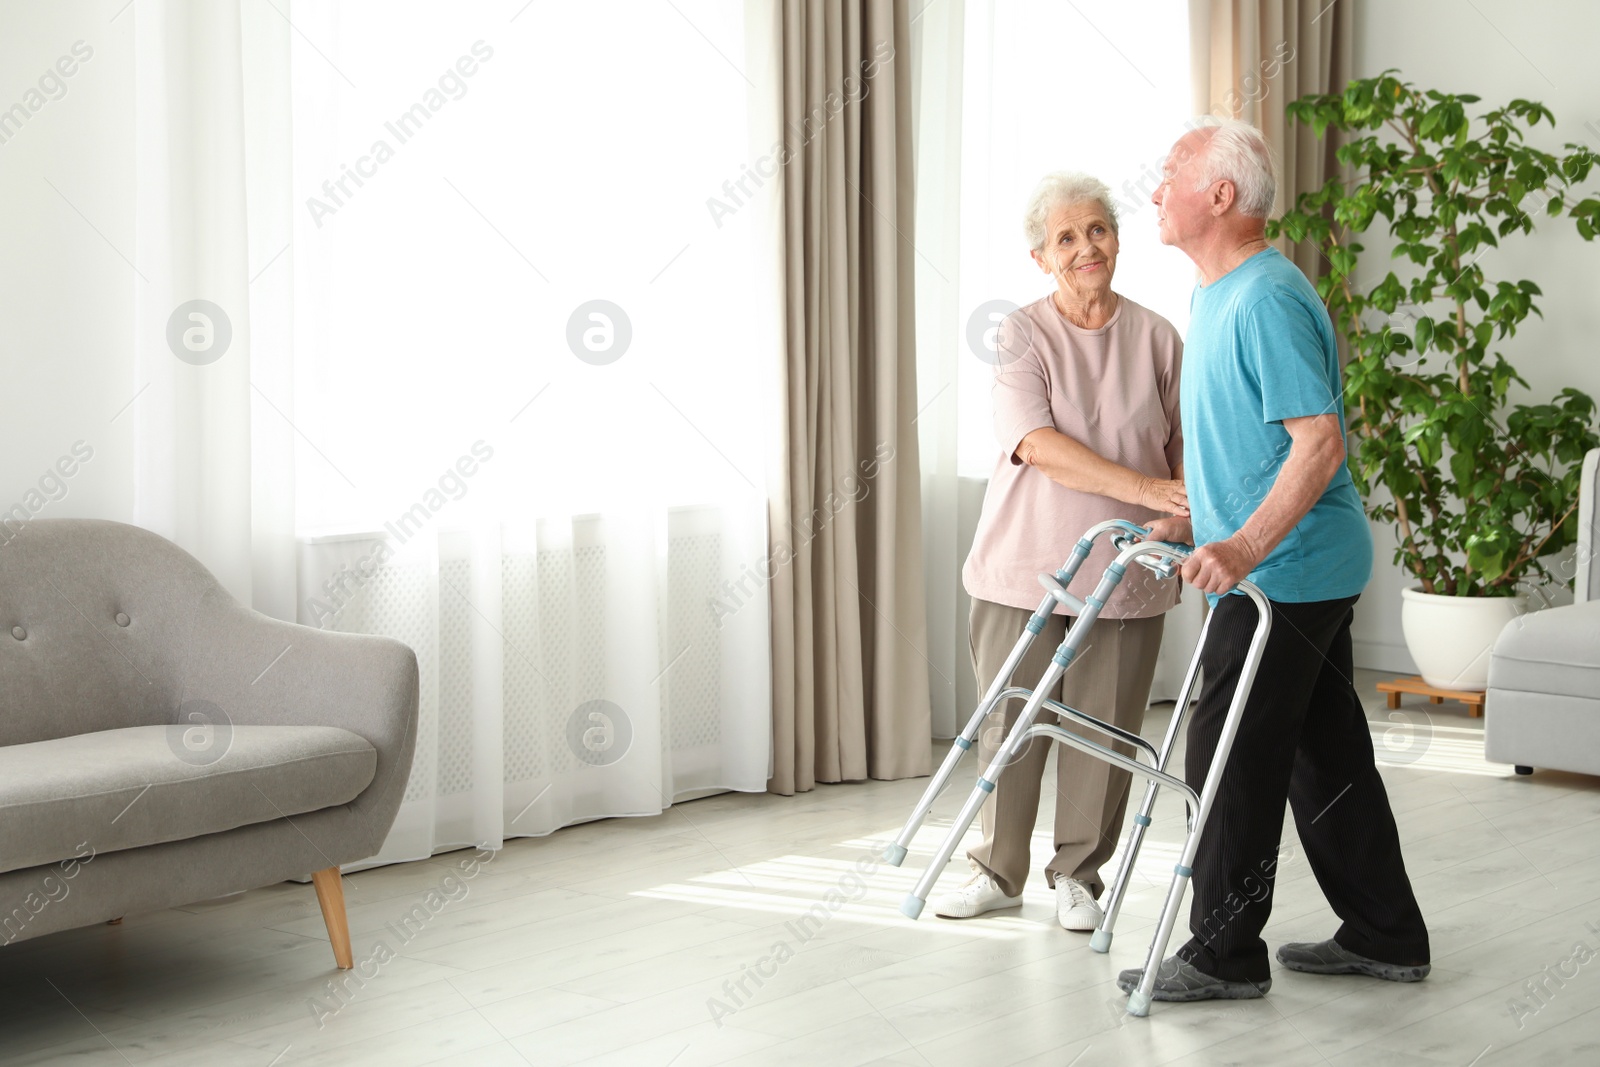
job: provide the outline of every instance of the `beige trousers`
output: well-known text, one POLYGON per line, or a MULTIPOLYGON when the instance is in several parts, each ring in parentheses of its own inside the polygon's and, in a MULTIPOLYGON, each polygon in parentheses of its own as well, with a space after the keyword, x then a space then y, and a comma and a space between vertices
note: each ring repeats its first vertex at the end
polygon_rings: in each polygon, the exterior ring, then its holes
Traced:
MULTIPOLYGON (((982 810, 983 843, 967 853, 971 864, 991 874, 1007 895, 1020 895, 1030 866, 1030 844, 1040 802, 1041 780, 1051 746, 1056 749, 1055 855, 1044 868, 1049 886, 1062 876, 1084 882, 1098 898, 1105 888, 1098 869, 1114 854, 1124 817, 1131 775, 1073 748, 1038 738, 1004 770, 982 810)), ((1049 697, 1134 733, 1142 729, 1163 629, 1163 616, 1143 619, 1099 619, 1088 634, 1088 642, 1049 697)), ((1020 637, 1032 612, 973 599, 970 619, 971 649, 980 693, 985 692, 1020 637)), ((1034 688, 1066 635, 1066 616, 1054 615, 1042 634, 1035 637, 1009 684, 1034 688)), ((980 735, 980 760, 986 768, 1020 713, 1024 701, 1017 699, 992 712, 980 735)), ((1070 725, 1072 731, 1105 744, 1107 736, 1070 725)), ((1059 716, 1043 710, 1035 722, 1057 724, 1059 716)), ((1131 747, 1116 742, 1116 749, 1132 756, 1131 747)))

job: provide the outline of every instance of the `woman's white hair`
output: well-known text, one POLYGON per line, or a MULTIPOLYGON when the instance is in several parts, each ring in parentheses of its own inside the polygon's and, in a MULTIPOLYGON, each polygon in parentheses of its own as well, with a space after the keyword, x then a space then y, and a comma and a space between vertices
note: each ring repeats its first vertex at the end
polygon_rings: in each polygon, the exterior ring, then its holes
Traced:
POLYGON ((1197 128, 1210 128, 1214 131, 1208 140, 1201 175, 1195 188, 1202 191, 1216 181, 1226 179, 1234 185, 1237 205, 1241 215, 1253 218, 1266 218, 1273 208, 1276 196, 1276 181, 1273 155, 1261 131, 1248 123, 1205 116, 1192 124, 1197 128))
POLYGON ((1030 198, 1024 216, 1024 233, 1033 252, 1042 250, 1047 238, 1046 229, 1049 216, 1057 207, 1092 201, 1098 203, 1104 212, 1114 234, 1118 232, 1118 220, 1116 208, 1111 196, 1111 190, 1102 181, 1086 173, 1061 171, 1048 174, 1041 180, 1030 198))

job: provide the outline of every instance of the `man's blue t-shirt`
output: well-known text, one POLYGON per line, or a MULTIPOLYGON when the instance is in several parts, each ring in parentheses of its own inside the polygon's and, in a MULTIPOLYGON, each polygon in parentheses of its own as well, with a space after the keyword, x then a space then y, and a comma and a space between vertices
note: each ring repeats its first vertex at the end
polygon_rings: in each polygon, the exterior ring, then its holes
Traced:
MULTIPOLYGON (((1214 283, 1195 287, 1181 373, 1180 404, 1184 438, 1185 477, 1196 545, 1223 540, 1238 531, 1267 495, 1292 444, 1281 420, 1336 412, 1343 423, 1342 384, 1333 330, 1324 306, 1303 273, 1275 249, 1257 253, 1214 283)), ((1343 464, 1315 505, 1249 576, 1271 601, 1312 602, 1359 595, 1370 579, 1373 551, 1369 527, 1348 470, 1343 464)))

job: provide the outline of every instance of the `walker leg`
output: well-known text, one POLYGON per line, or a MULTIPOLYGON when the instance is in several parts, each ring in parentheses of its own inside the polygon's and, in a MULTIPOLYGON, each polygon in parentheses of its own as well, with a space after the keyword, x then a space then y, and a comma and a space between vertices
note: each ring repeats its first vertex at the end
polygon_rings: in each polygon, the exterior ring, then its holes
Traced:
POLYGON ((1150 814, 1160 786, 1155 782, 1149 781, 1140 807, 1134 817, 1126 848, 1105 904, 1101 924, 1091 935, 1090 949, 1098 953, 1107 953, 1112 942, 1114 925, 1129 883, 1146 828, 1151 823, 1150 814))
MULTIPOLYGON (((1094 594, 1084 600, 1085 608, 1068 631, 1037 687, 1032 692, 1001 747, 980 777, 956 821, 914 889, 901 906, 902 913, 914 919, 920 915, 929 892, 965 832, 1021 745, 1033 742, 1029 731, 1047 695, 1079 654, 1079 645, 1095 623, 1101 609, 1123 577, 1126 568, 1113 562, 1097 585, 1094 594)), ((1009 673, 1021 659, 1022 641, 1018 642, 1002 673, 1009 673)), ((1072 569, 1088 552, 1088 542, 1085 538, 1074 551, 1072 569)), ((1053 597, 1047 597, 1035 617, 1046 615, 1053 597)), ((992 686, 991 695, 1001 691, 992 686)))
MULTIPOLYGON (((1129 833, 1127 847, 1105 903, 1101 924, 1091 936, 1090 949, 1102 953, 1108 952, 1113 936, 1113 929, 1131 879, 1135 864, 1159 789, 1158 782, 1150 781, 1141 804, 1133 819, 1134 825, 1129 833)), ((1200 671, 1201 658, 1212 616, 1208 612, 1178 695, 1159 754, 1157 769, 1166 771, 1191 699, 1200 671)))
POLYGON ((1052 660, 1039 684, 1024 706, 1011 730, 990 763, 980 775, 972 791, 915 887, 901 905, 901 913, 913 919, 920 915, 929 893, 964 835, 1020 746, 1031 742, 1028 731, 1047 693, 1056 685, 1066 666, 1057 658, 1052 660))
POLYGON ((1139 985, 1129 996, 1128 1013, 1140 1017, 1148 1015, 1158 970, 1164 958, 1182 898, 1189 882, 1199 845, 1217 795, 1271 629, 1271 616, 1265 597, 1253 586, 1241 582, 1240 590, 1247 589, 1259 612, 1257 626, 1243 663, 1204 782, 1197 811, 1193 813, 1182 854, 1174 869, 1174 877, 1139 985))
MULTIPOLYGON (((1139 984, 1129 996, 1127 1009, 1128 1013, 1137 1017, 1144 1017, 1149 1014, 1155 981, 1175 924, 1176 916, 1189 881, 1189 868, 1181 865, 1175 868, 1173 879, 1139 984)), ((1198 838, 1198 830, 1189 834, 1191 842, 1198 838)), ((1184 853, 1191 852, 1187 846, 1184 853)))
POLYGON ((884 859, 893 866, 900 866, 907 854, 908 847, 936 800, 942 793, 956 767, 978 738, 983 722, 995 705, 999 696, 1010 684, 1010 680, 1036 635, 1043 630, 1053 609, 1054 600, 1047 596, 1034 614, 963 731, 954 741, 950 750, 894 841, 885 848, 884 859))
POLYGON ((993 788, 993 781, 980 777, 979 784, 975 786, 915 887, 902 903, 900 911, 909 918, 915 919, 919 917, 934 884, 993 788))
POLYGON ((990 711, 988 703, 980 705, 962 733, 954 741, 947 755, 929 783, 895 840, 885 848, 884 859, 892 866, 900 866, 907 854, 907 847, 924 821, 936 800, 942 793, 955 769, 973 743, 982 722, 990 711))
MULTIPOLYGON (((956 741, 896 838, 884 850, 884 860, 898 867, 906 857, 909 845, 937 798, 941 794, 956 766, 977 739, 981 724, 996 703, 1000 693, 1010 685, 1011 678, 1034 638, 1044 630, 1056 608, 1056 597, 1048 594, 1041 602, 965 729, 956 741)), ((1069 585, 1092 550, 1094 541, 1103 534, 1133 529, 1129 523, 1115 520, 1098 524, 1079 539, 1068 559, 1054 577, 1062 587, 1069 585)))

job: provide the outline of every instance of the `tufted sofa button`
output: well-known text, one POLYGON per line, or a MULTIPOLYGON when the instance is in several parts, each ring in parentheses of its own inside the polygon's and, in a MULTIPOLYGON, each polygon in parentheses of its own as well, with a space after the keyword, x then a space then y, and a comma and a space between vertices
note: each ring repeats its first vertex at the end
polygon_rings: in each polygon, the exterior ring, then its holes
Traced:
POLYGON ((121 627, 126 627, 130 625, 130 619, 127 614, 120 612, 116 614, 115 619, 116 624, 121 627))
POLYGON ((13 627, 11 631, 12 635, 15 639, 20 641, 26 639, 27 635, 27 630, 23 627, 18 625, 13 627))

